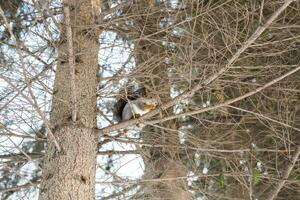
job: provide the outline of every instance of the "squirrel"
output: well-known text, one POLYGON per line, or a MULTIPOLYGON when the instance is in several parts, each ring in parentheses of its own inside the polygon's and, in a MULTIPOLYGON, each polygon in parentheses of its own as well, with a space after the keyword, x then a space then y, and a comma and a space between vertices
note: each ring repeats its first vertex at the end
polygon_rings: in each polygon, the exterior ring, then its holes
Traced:
POLYGON ((127 90, 127 94, 126 98, 122 97, 115 103, 114 108, 113 115, 114 113, 114 119, 118 122, 130 120, 130 119, 139 117, 145 114, 154 109, 157 105, 157 100, 154 98, 145 98, 146 94, 146 89, 143 87, 136 90, 134 90, 132 86, 127 90))

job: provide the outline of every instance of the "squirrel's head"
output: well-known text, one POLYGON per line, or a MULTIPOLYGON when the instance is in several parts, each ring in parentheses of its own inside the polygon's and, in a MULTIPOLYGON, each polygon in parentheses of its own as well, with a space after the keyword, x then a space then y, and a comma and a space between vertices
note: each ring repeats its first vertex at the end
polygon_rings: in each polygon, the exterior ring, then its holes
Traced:
POLYGON ((158 100, 155 98, 143 98, 140 100, 142 100, 144 104, 144 108, 145 110, 149 110, 149 111, 154 109, 158 104, 158 100))

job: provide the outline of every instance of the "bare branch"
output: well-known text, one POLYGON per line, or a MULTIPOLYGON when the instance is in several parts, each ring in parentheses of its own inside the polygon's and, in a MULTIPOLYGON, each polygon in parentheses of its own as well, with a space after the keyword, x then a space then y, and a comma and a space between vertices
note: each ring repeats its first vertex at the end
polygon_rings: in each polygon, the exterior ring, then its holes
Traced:
POLYGON ((283 187, 292 171, 300 155, 300 146, 298 146, 291 160, 290 164, 287 165, 285 169, 282 170, 283 172, 282 178, 277 182, 275 187, 269 193, 265 199, 268 200, 273 200, 278 194, 283 187))
POLYGON ((77 117, 77 106, 76 93, 75 74, 75 64, 74 53, 73 44, 72 29, 70 19, 70 9, 68 5, 65 5, 64 8, 64 13, 66 30, 67 34, 66 32, 68 47, 68 56, 70 72, 70 77, 71 91, 72 107, 73 105, 72 114, 72 121, 75 122, 77 117))
MULTIPOLYGON (((49 134, 53 140, 54 143, 58 151, 62 150, 61 149, 61 148, 55 137, 51 131, 50 126, 47 119, 46 118, 37 105, 37 103, 30 89, 28 81, 26 83, 29 90, 29 92, 32 98, 32 101, 30 98, 23 94, 23 92, 21 91, 5 77, 1 74, 0 73, 0 77, 5 81, 12 87, 16 90, 18 94, 19 94, 24 98, 34 107, 45 123, 46 126, 49 134)), ((11 29, 11 27, 10 27, 6 17, 0 5, 0 13, 4 20, 5 24, 11 35, 11 36, 16 44, 16 45, 20 50, 18 42, 11 29)), ((20 55, 22 64, 23 62, 23 58, 21 54, 20 55)))
MULTIPOLYGON (((264 25, 258 27, 254 33, 251 36, 237 51, 231 58, 223 68, 216 73, 212 75, 207 79, 203 82, 201 82, 193 87, 191 90, 187 91, 176 97, 171 101, 161 106, 161 109, 165 110, 169 108, 178 103, 184 99, 190 97, 194 95, 194 93, 202 89, 206 86, 210 84, 214 81, 231 67, 232 65, 246 49, 250 47, 250 46, 272 23, 294 0, 287 0, 266 22, 264 25)), ((145 120, 159 113, 160 109, 156 109, 143 116, 138 120, 136 119, 124 122, 95 131, 96 132, 95 136, 97 137, 103 134, 111 132, 120 129, 125 128, 125 127, 139 123, 139 120, 145 120)), ((226 104, 218 106, 219 108, 226 104)), ((298 68, 295 72, 299 70, 298 68)))
MULTIPOLYGON (((233 99, 228 100, 222 103, 218 104, 214 106, 203 108, 198 110, 192 111, 187 112, 172 116, 163 118, 164 119, 153 120, 145 122, 144 123, 149 125, 163 122, 174 119, 179 117, 193 115, 206 112, 212 110, 219 109, 217 108, 225 107, 231 104, 239 101, 246 98, 251 96, 269 87, 274 84, 291 75, 295 73, 300 70, 300 66, 298 66, 298 67, 277 78, 254 90, 245 94, 240 96, 233 99)), ((295 129, 298 131, 300 131, 298 129, 294 128, 295 129)))

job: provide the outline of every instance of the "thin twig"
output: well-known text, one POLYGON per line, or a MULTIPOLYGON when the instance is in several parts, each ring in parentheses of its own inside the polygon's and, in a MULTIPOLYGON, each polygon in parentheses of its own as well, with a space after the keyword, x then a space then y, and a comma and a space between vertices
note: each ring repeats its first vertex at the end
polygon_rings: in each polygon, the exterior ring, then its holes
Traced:
POLYGON ((33 182, 35 183, 27 182, 29 183, 25 183, 25 184, 13 187, 6 188, 0 189, 0 192, 4 192, 2 193, 9 192, 13 192, 18 190, 23 189, 30 187, 35 187, 37 186, 39 182, 33 182))
MULTIPOLYGON (((27 81, 26 83, 29 90, 29 92, 32 98, 32 100, 26 95, 18 88, 13 84, 4 76, 1 74, 0 73, 0 77, 8 84, 17 91, 18 95, 19 94, 25 99, 33 106, 44 122, 47 128, 49 136, 53 139, 53 142, 55 146, 60 153, 61 149, 61 148, 57 140, 53 134, 50 128, 49 122, 39 108, 37 103, 34 97, 32 92, 31 92, 29 83, 27 81)), ((24 65, 23 58, 22 54, 19 52, 20 46, 13 32, 3 11, 1 5, 0 7, 0 13, 9 32, 17 47, 17 52, 19 53, 22 63, 22 65, 24 65)))
MULTIPOLYGON (((161 106, 163 110, 167 109, 177 104, 184 99, 193 96, 195 92, 196 92, 202 89, 206 86, 210 84, 214 81, 231 67, 231 66, 247 48, 251 47, 250 46, 271 24, 294 0, 287 0, 266 22, 264 25, 258 27, 254 33, 252 35, 238 50, 231 58, 225 66, 220 70, 216 73, 212 75, 207 79, 203 82, 201 82, 193 87, 191 90, 186 91, 169 102, 161 106)), ((144 115, 139 119, 135 119, 124 122, 111 126, 106 127, 95 131, 95 135, 96 137, 104 134, 133 125, 139 123, 139 120, 144 120, 148 119, 153 116, 159 113, 160 109, 156 109, 144 115)))
POLYGON ((123 155, 134 154, 138 154, 140 153, 136 150, 125 150, 121 151, 115 150, 108 150, 104 151, 99 151, 98 150, 97 155, 110 155, 114 154, 123 155))
MULTIPOLYGON (((295 73, 300 70, 300 66, 298 66, 298 67, 277 78, 256 89, 245 94, 240 96, 233 99, 228 100, 222 103, 218 104, 214 106, 204 108, 197 110, 186 112, 179 114, 163 118, 163 119, 154 120, 143 122, 148 125, 149 125, 163 122, 174 119, 180 117, 198 114, 213 110, 223 107, 229 106, 231 104, 237 102, 253 95, 269 87, 274 84, 291 75, 295 73)), ((295 129, 295 128, 293 129, 299 131, 299 129, 295 129)))
POLYGON ((282 180, 279 180, 274 188, 269 193, 265 199, 268 200, 273 200, 278 194, 283 187, 288 178, 292 171, 300 155, 300 146, 298 146, 296 152, 295 152, 289 165, 287 165, 285 169, 283 171, 283 175, 281 179, 282 180))
POLYGON ((260 118, 264 118, 265 119, 281 125, 295 130, 296 131, 300 132, 300 129, 292 126, 283 122, 281 122, 277 120, 271 118, 262 114, 253 112, 253 111, 248 110, 233 106, 229 105, 228 106, 228 107, 238 110, 248 113, 249 113, 256 116, 260 118))

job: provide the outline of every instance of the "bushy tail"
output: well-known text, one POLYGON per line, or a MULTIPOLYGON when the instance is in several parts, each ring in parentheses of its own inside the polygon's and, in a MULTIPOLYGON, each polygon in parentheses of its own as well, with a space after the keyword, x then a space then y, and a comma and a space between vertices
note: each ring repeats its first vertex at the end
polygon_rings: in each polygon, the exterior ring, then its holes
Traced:
MULTIPOLYGON (((126 89, 126 93, 125 94, 125 88, 124 91, 125 95, 124 93, 117 101, 114 106, 113 113, 113 119, 118 122, 122 121, 122 114, 123 110, 126 105, 129 99, 130 101, 135 100, 139 98, 147 96, 146 95, 146 88, 142 87, 138 88, 139 89, 134 90, 134 87, 129 87, 126 89)), ((123 93, 123 91, 121 92, 122 93, 123 93)))
POLYGON ((119 98, 121 99, 117 99, 119 100, 115 103, 113 113, 113 119, 118 122, 122 121, 122 113, 124 108, 127 103, 127 101, 123 98, 119 98))

